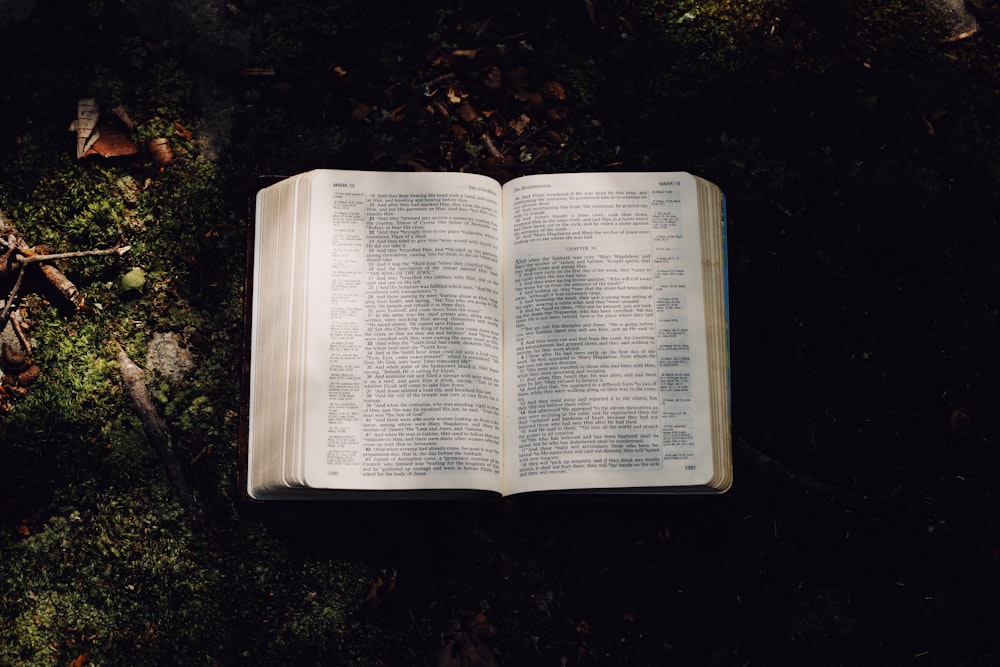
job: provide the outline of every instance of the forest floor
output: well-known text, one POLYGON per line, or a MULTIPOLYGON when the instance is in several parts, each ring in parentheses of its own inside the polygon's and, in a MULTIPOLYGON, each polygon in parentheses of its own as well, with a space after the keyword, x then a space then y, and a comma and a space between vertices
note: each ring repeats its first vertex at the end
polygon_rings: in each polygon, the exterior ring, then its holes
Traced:
MULTIPOLYGON (((1000 54, 995 7, 980 7, 978 34, 950 42, 941 23, 913 3, 855 0, 511 1, 498 6, 457 0, 388 11, 357 1, 152 3, 44 2, 0 23, 0 211, 26 242, 64 251, 130 245, 127 254, 62 260, 58 265, 85 296, 74 310, 44 283, 25 284, 18 308, 40 375, 30 387, 0 393, 0 665, 693 665, 997 665, 1000 445, 997 342, 1000 338, 1000 54), (555 171, 692 171, 720 185, 728 198, 735 485, 720 497, 518 498, 492 503, 254 504, 236 488, 247 208, 260 178, 320 168, 475 171, 499 178, 555 171), (148 386, 197 503, 197 519, 180 503, 128 400, 117 364, 118 344, 151 372, 148 386), (127 110, 136 154, 77 160, 70 125, 81 97, 127 110), (180 341, 174 367, 148 356, 166 340, 180 341), (167 138, 175 159, 159 166, 147 142, 167 138)), ((0 274, 0 296, 11 290, 13 276, 0 274)))

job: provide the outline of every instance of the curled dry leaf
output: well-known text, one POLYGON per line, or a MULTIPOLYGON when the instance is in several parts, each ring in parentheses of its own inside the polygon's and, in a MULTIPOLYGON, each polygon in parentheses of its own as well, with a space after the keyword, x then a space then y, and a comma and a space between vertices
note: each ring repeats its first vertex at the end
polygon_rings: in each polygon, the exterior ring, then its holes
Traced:
POLYGON ((193 140, 193 132, 188 128, 179 122, 174 121, 174 134, 179 137, 187 141, 193 140))
POLYGON ((509 127, 518 135, 522 134, 529 128, 531 121, 530 117, 522 113, 518 118, 510 120, 508 123, 509 127))
POLYGON ((447 95, 449 102, 456 104, 460 103, 464 98, 468 97, 468 93, 458 85, 453 84, 448 86, 447 95))
POLYGON ((19 350, 15 349, 15 347, 5 340, 2 347, 2 361, 3 369, 10 373, 18 373, 26 369, 31 364, 31 360, 19 350))
POLYGON ((558 122, 566 120, 569 114, 568 109, 564 106, 556 106, 558 107, 553 107, 546 110, 546 115, 550 120, 558 122))
POLYGON ((356 101, 351 112, 351 118, 355 120, 365 120, 371 111, 371 107, 367 103, 356 101))
POLYGON ((111 109, 111 110, 120 121, 130 130, 134 129, 135 125, 129 116, 123 104, 119 104, 111 109))
POLYGON ((18 374, 17 379, 18 386, 27 387, 34 383, 37 380, 41 373, 41 368, 36 364, 31 364, 28 368, 18 374))
POLYGON ((542 94, 547 98, 560 101, 565 101, 567 97, 565 88, 562 84, 556 81, 549 81, 542 84, 541 89, 542 94))
POLYGON ((499 90, 503 85, 502 74, 500 68, 496 66, 491 66, 486 72, 484 76, 483 83, 486 87, 492 90, 499 90))
POLYGON ((458 116, 467 122, 472 122, 477 118, 479 114, 472 105, 468 103, 463 103, 457 110, 458 116))
POLYGON ((167 166, 174 161, 174 154, 168 138, 163 137, 151 139, 147 145, 153 162, 156 166, 161 167, 167 166))

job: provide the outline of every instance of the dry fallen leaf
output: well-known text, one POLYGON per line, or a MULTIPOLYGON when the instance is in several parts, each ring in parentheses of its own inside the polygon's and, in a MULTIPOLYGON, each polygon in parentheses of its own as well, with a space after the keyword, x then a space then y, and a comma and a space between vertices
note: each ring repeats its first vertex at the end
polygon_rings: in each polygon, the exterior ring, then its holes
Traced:
POLYGON ((127 135, 127 129, 122 122, 108 118, 100 121, 97 127, 97 138, 85 152, 82 157, 88 157, 92 155, 99 155, 103 157, 116 157, 132 155, 138 153, 138 148, 127 135))
POLYGON ((483 82, 486 87, 495 90, 501 88, 503 84, 502 79, 502 74, 500 68, 496 66, 491 66, 484 77, 483 82))
POLYGON ((509 127, 518 135, 523 134, 530 125, 531 121, 530 117, 522 113, 519 117, 508 122, 509 127))
POLYGON ((371 108, 369 105, 363 102, 355 102, 350 116, 355 120, 363 120, 369 115, 371 108))
POLYGON ((545 97, 561 101, 566 100, 566 91, 564 87, 561 83, 554 81, 549 81, 542 84, 541 91, 545 97))
POLYGON ((193 138, 193 132, 180 123, 175 121, 174 124, 174 134, 182 138, 187 141, 191 141, 193 138))
POLYGON ((464 98, 468 97, 468 93, 463 90, 457 85, 450 85, 447 91, 447 97, 450 102, 456 104, 461 102, 464 98))
POLYGON ((468 103, 463 103, 457 110, 458 115, 466 122, 472 122, 478 115, 474 107, 468 103))

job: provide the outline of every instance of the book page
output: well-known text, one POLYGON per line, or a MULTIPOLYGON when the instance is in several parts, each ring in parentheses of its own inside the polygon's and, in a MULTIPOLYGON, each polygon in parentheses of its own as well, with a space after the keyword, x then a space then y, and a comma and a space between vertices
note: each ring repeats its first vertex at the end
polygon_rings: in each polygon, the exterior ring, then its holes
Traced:
POLYGON ((505 351, 505 493, 566 489, 700 485, 712 477, 711 429, 696 180, 684 173, 632 174, 563 174, 520 178, 507 184, 504 191, 505 351))
POLYGON ((311 203, 308 245, 305 402, 303 438, 306 447, 303 474, 309 486, 359 489, 466 488, 498 491, 500 463, 501 301, 499 244, 500 186, 490 179, 466 174, 311 171, 311 203))

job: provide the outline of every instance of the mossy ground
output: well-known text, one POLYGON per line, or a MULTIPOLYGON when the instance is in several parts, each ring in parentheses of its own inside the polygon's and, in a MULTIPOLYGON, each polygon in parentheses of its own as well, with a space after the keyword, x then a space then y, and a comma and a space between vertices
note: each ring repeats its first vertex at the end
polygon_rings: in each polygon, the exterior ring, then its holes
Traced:
POLYGON ((448 2, 382 11, 370 3, 245 1, 150 10, 99 0, 49 3, 3 31, 0 100, 0 209, 28 240, 65 251, 129 243, 127 256, 76 259, 61 266, 86 294, 86 307, 69 316, 42 286, 24 302, 43 376, 0 422, 3 515, 0 562, 0 665, 538 664, 730 665, 993 664, 999 657, 991 625, 997 607, 997 417, 999 104, 995 14, 985 5, 980 36, 945 44, 934 18, 912 4, 858 0, 794 1, 479 3, 448 2), (361 504, 256 506, 240 499, 235 484, 247 203, 259 177, 318 167, 471 170, 500 176, 558 170, 692 170, 720 184, 729 196, 734 421, 737 437, 796 471, 789 480, 740 447, 735 490, 723 497, 601 500, 524 499, 495 504, 361 504), (120 386, 115 340, 140 364, 155 332, 177 332, 197 362, 182 382, 150 377, 150 389, 205 517, 194 524, 186 517, 120 386), (68 123, 83 96, 126 106, 140 152, 130 159, 75 161, 68 123), (522 124, 499 159, 480 137, 490 126, 435 111, 427 84, 448 73, 475 108, 522 124), (144 141, 168 135, 178 159, 163 169, 153 166, 144 141), (547 80, 562 83, 567 96, 556 105, 531 96, 547 80), (141 292, 122 293, 119 279, 135 265, 147 273, 141 292), (195 12, 211 12, 224 31, 193 23, 195 12), (265 67, 269 76, 243 76, 243 67, 265 67))

